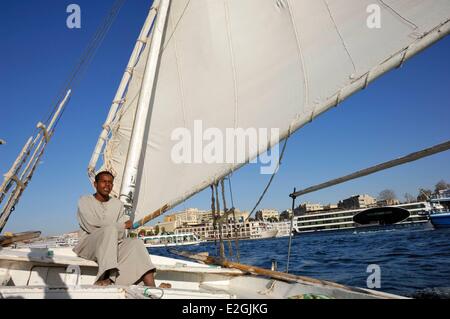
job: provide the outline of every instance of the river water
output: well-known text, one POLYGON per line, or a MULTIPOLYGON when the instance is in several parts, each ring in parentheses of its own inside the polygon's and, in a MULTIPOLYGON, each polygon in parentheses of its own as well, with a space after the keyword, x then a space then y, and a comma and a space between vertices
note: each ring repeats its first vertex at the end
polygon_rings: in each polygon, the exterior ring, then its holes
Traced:
MULTIPOLYGON (((433 229, 429 224, 417 226, 412 226, 400 229, 394 229, 371 231, 348 231, 328 233, 303 234, 294 237, 292 243, 289 272, 294 274, 332 281, 348 285, 367 288, 368 276, 378 274, 380 290, 406 296, 420 297, 419 292, 428 294, 431 290, 447 297, 450 285, 450 229, 433 229), (371 267, 368 272, 369 265, 377 265, 371 267)), ((278 271, 285 271, 288 251, 289 237, 271 239, 239 241, 240 262, 246 264, 267 268, 271 268, 272 260, 277 260, 278 271)), ((207 243, 197 246, 182 246, 181 250, 196 252, 208 252, 212 255, 217 255, 217 246, 213 243, 207 243)), ((179 258, 164 248, 152 248, 150 254, 179 258)), ((229 256, 228 244, 225 243, 226 252, 229 256)), ((236 252, 234 241, 231 248, 236 252)), ((235 258, 228 258, 235 261, 235 258)))

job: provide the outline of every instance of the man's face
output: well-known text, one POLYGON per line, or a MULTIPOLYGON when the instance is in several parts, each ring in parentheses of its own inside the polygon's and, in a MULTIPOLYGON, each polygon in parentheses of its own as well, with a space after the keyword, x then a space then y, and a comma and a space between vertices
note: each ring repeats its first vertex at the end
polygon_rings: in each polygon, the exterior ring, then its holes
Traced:
POLYGON ((99 179, 99 181, 94 183, 97 193, 105 197, 109 196, 112 190, 113 186, 114 178, 111 176, 107 174, 102 174, 99 179))

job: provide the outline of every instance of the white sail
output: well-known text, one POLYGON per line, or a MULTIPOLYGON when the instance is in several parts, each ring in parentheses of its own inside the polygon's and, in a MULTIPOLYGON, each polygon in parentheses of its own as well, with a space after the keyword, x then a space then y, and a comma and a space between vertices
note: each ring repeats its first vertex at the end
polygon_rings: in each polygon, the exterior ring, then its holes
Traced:
MULTIPOLYGON (((166 205, 174 206, 240 167, 243 163, 177 164, 171 159, 172 150, 177 142, 170 139, 176 128, 186 128, 193 133, 195 120, 202 120, 203 129, 218 128, 225 134, 226 128, 278 128, 282 139, 391 69, 397 67, 413 55, 449 33, 450 0, 418 1, 414 0, 196 0, 172 0, 157 82, 148 134, 142 161, 143 165, 135 199, 136 220, 166 205)), ((148 50, 148 45, 133 74, 124 105, 111 125, 112 135, 105 150, 103 167, 117 174, 115 191, 118 196, 125 163, 148 50)), ((250 160, 279 141, 275 139, 255 152, 247 151, 245 159, 250 160)))
POLYGON ((138 61, 133 69, 132 76, 127 89, 123 104, 118 110, 114 118, 113 122, 109 125, 111 129, 111 138, 109 139, 104 152, 104 161, 102 169, 106 169, 114 173, 115 179, 114 195, 118 195, 124 170, 124 164, 127 157, 130 139, 132 133, 134 118, 146 65, 145 66, 150 50, 150 43, 147 43, 139 57, 138 61))

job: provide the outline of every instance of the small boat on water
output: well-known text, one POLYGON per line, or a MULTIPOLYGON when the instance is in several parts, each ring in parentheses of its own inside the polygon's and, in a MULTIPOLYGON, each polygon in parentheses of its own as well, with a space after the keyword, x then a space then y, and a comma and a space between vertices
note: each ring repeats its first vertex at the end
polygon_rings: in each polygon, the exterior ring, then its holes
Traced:
POLYGON ((437 194, 430 199, 430 203, 437 209, 431 211, 428 217, 430 221, 434 228, 450 228, 450 189, 445 190, 441 190, 439 194, 437 194))
POLYGON ((139 237, 139 239, 143 240, 146 247, 170 247, 181 246, 198 245, 204 241, 199 238, 196 234, 190 233, 184 234, 169 234, 165 235, 145 236, 139 237))
POLYGON ((251 236, 250 239, 262 239, 275 238, 278 232, 278 230, 276 229, 266 229, 268 230, 263 230, 260 232, 256 234, 251 236))
POLYGON ((435 228, 450 228, 450 211, 446 211, 442 212, 438 212, 432 213, 429 215, 430 221, 435 228))
POLYGON ((251 232, 250 235, 249 239, 264 239, 275 238, 279 232, 278 229, 273 226, 269 223, 267 223, 261 222, 260 224, 259 222, 259 227, 257 227, 255 231, 251 232))

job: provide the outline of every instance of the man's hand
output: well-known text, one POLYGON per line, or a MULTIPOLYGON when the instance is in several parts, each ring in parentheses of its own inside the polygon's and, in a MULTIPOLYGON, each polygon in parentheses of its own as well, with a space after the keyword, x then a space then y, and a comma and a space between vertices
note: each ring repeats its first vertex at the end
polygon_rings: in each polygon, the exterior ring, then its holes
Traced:
POLYGON ((127 229, 131 229, 133 227, 133 223, 130 221, 128 221, 124 224, 126 230, 127 229))

